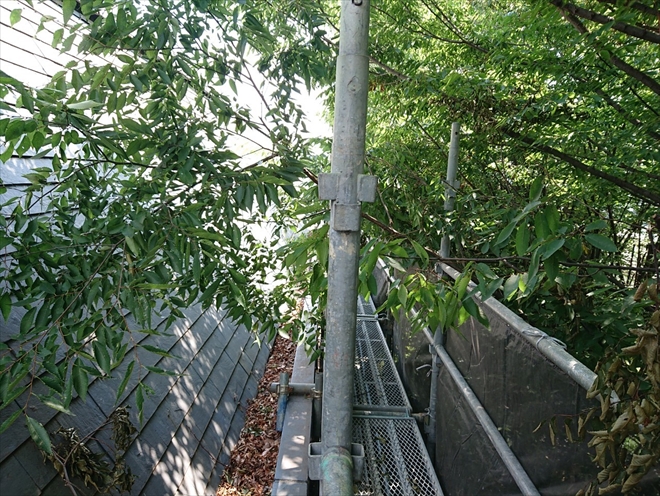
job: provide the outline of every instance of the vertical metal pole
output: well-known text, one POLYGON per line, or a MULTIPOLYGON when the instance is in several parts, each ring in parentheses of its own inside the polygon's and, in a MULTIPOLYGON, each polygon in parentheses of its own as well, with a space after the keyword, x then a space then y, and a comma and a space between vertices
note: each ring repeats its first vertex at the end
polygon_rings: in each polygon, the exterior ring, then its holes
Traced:
POLYGON ((359 179, 364 164, 368 79, 368 48, 369 0, 341 0, 339 55, 337 65, 334 133, 332 153, 332 172, 326 184, 319 183, 320 190, 326 186, 329 193, 325 197, 332 199, 329 236, 328 298, 327 302, 323 392, 322 442, 324 450, 321 462, 322 495, 331 496, 353 495, 353 471, 351 453, 352 431, 352 410, 357 300, 357 274, 359 258, 360 222, 359 179))
POLYGON ((278 392, 278 400, 276 422, 276 431, 281 433, 283 428, 288 401, 289 391, 289 376, 287 372, 282 372, 279 377, 278 392))
MULTIPOLYGON (((451 133, 448 160, 444 208, 445 212, 453 211, 454 207, 457 185, 456 180, 459 143, 460 123, 454 122, 451 127, 451 133)), ((449 256, 450 243, 449 234, 445 233, 441 241, 440 255, 444 258, 449 256)))
MULTIPOLYGON (((434 336, 434 345, 431 352, 433 358, 430 396, 429 403, 429 422, 427 431, 428 435, 428 440, 427 444, 430 457, 435 461, 436 430, 437 394, 440 360, 434 346, 443 346, 444 342, 443 338, 444 333, 437 329, 434 336)), ((456 122, 452 123, 447 170, 444 208, 445 212, 451 212, 454 208, 456 189, 459 186, 456 180, 459 143, 460 124, 456 122)), ((441 241, 440 256, 446 259, 449 255, 450 247, 450 241, 449 234, 444 234, 441 241)), ((439 266, 435 269, 441 276, 443 272, 439 266)))

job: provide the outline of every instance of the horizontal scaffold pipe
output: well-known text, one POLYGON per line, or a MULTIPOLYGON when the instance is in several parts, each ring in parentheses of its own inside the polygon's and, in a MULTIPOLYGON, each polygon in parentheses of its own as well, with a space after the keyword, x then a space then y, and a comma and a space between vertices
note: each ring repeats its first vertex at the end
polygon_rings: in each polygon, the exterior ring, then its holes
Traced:
MULTIPOLYGON (((538 349, 542 354, 563 371, 586 391, 590 389, 597 377, 595 373, 565 350, 563 346, 551 338, 544 339, 547 335, 538 328, 532 326, 523 319, 494 298, 482 301, 478 292, 475 296, 487 307, 507 323, 513 329, 538 349)), ((440 264, 443 271, 455 280, 460 273, 446 264, 440 264)), ((474 289, 475 285, 471 283, 470 287, 474 289)))

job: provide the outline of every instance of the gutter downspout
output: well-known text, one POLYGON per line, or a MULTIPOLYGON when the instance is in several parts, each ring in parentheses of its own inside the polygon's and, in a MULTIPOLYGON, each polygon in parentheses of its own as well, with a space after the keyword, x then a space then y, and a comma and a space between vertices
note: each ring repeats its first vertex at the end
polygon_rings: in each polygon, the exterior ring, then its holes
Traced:
POLYGON ((364 165, 369 62, 368 55, 369 0, 341 0, 339 53, 337 63, 334 130, 331 173, 319 175, 319 198, 331 201, 331 211, 329 237, 328 296, 327 300, 322 415, 321 494, 328 496, 353 495, 352 427, 353 392, 357 303, 357 277, 360 248, 360 201, 373 201, 375 196, 376 177, 361 175, 364 165))
MULTIPOLYGON (((432 371, 429 404, 429 416, 427 430, 428 437, 427 446, 431 460, 435 461, 436 437, 436 428, 437 396, 438 380, 440 368, 440 359, 436 351, 436 347, 440 347, 444 345, 444 332, 436 330, 433 339, 433 346, 431 346, 432 364, 432 371)), ((451 133, 448 157, 448 161, 446 181, 444 211, 447 213, 453 211, 455 202, 456 190, 460 184, 456 181, 459 144, 460 123, 453 122, 451 128, 451 133)), ((443 259, 449 257, 450 249, 450 241, 449 234, 444 234, 441 241, 440 254, 443 259)), ((443 273, 440 264, 437 264, 436 271, 441 277, 443 273)))

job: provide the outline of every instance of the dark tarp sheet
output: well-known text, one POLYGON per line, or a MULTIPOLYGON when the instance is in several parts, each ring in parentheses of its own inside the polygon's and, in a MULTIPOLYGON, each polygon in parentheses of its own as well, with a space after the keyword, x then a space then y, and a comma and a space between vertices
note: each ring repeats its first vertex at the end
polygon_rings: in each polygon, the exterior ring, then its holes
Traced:
MULTIPOLYGON (((574 437, 579 413, 590 407, 585 391, 544 356, 522 336, 499 317, 482 307, 491 322, 488 330, 472 319, 460 327, 460 332, 450 331, 447 336, 446 349, 534 483, 542 494, 548 496, 572 496, 596 477, 598 469, 591 460, 587 441, 570 443, 565 435, 565 421, 570 420, 574 437), (556 435, 555 447, 550 440, 549 422, 554 422, 556 435)), ((442 368, 439 375, 436 448, 436 470, 446 495, 455 496, 520 494, 519 490, 448 373, 442 368)), ((414 410, 420 412, 428 408, 430 383, 429 368, 418 368, 431 362, 428 341, 422 333, 411 335, 409 323, 403 317, 394 326, 393 351, 402 380, 408 391, 414 410)), ((642 494, 660 494, 657 490, 658 471, 642 490, 642 494)))

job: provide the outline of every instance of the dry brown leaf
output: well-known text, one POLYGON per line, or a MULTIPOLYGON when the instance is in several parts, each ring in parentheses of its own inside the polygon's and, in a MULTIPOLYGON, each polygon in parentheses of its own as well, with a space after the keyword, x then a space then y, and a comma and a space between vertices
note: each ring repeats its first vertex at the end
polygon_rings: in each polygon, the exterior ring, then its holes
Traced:
POLYGON ((247 406, 245 424, 224 473, 224 481, 218 489, 216 496, 264 496, 270 493, 273 482, 279 447, 279 434, 275 430, 277 400, 275 395, 270 393, 268 389, 271 383, 278 381, 280 372, 287 371, 291 373, 296 346, 290 341, 278 336, 273 347, 264 375, 259 384, 257 396, 247 406))
POLYGON ((637 302, 641 301, 645 294, 647 290, 647 281, 643 281, 639 286, 634 294, 633 299, 633 300, 637 302))

